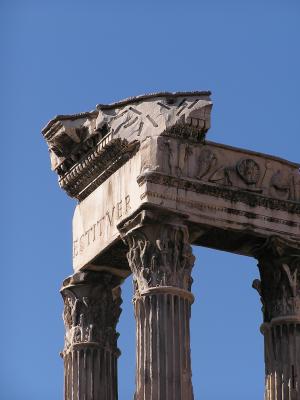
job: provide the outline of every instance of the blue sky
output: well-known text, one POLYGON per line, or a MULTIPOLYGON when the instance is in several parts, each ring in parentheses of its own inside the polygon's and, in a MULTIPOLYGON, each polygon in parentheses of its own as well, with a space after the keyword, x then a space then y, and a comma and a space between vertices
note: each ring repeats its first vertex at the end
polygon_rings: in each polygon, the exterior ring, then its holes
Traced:
MULTIPOLYGON (((0 41, 2 60, 0 67, 1 99, 1 157, 2 187, 1 272, 2 278, 0 398, 4 400, 50 400, 62 398, 63 374, 62 362, 58 355, 63 346, 62 302, 59 293, 61 281, 71 273, 71 220, 75 203, 58 188, 56 176, 51 172, 47 149, 39 131, 55 114, 72 113, 93 109, 97 103, 104 103, 147 92, 210 89, 213 94, 212 128, 207 136, 210 140, 273 154, 295 161, 299 160, 300 26, 300 3, 292 0, 230 1, 99 1, 26 1, 2 0, 0 4, 0 41)), ((195 399, 251 400, 262 398, 264 377, 263 346, 259 328, 262 318, 258 296, 251 286, 252 280, 258 277, 255 259, 199 248, 193 249, 197 258, 193 276, 196 301, 192 309, 192 356, 195 399)), ((129 278, 123 288, 123 312, 119 326, 121 355, 119 365, 119 400, 132 400, 134 391, 135 333, 131 300, 132 290, 129 278)))

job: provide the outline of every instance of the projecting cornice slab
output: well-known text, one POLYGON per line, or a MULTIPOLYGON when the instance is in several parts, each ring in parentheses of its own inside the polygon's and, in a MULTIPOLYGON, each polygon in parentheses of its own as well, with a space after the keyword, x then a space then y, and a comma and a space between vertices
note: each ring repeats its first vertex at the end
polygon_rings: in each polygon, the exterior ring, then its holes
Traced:
POLYGON ((58 116, 51 120, 42 131, 49 147, 52 169, 58 173, 60 186, 71 196, 81 200, 85 197, 130 158, 139 145, 146 137, 162 135, 177 136, 196 141, 202 141, 210 126, 210 113, 212 105, 209 97, 210 91, 200 92, 158 93, 147 95, 138 96, 107 105, 98 105, 96 110, 79 114, 58 116))

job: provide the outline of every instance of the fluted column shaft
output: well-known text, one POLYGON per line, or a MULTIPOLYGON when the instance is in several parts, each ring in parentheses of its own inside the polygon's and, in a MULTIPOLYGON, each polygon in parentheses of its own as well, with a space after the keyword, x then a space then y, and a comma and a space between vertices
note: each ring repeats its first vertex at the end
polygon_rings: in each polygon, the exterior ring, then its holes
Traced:
POLYGON ((279 238, 272 237, 256 254, 259 261, 261 280, 254 280, 254 286, 259 292, 263 306, 264 322, 260 328, 264 336, 265 352, 265 400, 300 400, 300 256, 299 250, 291 248, 279 238))
POLYGON ((106 273, 87 272, 77 274, 65 280, 61 291, 64 301, 64 321, 66 329, 65 344, 62 354, 64 361, 64 369, 65 373, 64 396, 65 400, 117 400, 118 396, 117 385, 117 359, 120 353, 117 347, 117 339, 116 326, 120 313, 120 290, 117 286, 118 282, 115 277, 106 273))
POLYGON ((136 399, 161 399, 193 399, 191 376, 190 339, 189 323, 191 303, 192 297, 182 296, 175 293, 171 293, 166 289, 166 293, 159 293, 159 289, 149 294, 144 294, 134 300, 137 329, 137 360, 136 399))
POLYGON ((269 324, 263 324, 261 329, 264 336, 265 345, 266 373, 265 400, 300 400, 299 383, 300 359, 300 321, 292 318, 274 320, 269 324))
POLYGON ((128 233, 126 238, 129 248, 127 256, 133 275, 135 290, 134 303, 136 322, 137 349, 136 368, 136 389, 135 400, 193 400, 193 393, 191 375, 190 338, 190 329, 189 324, 193 299, 191 292, 191 272, 194 260, 188 240, 188 231, 186 227, 181 225, 159 224, 154 223, 143 226, 128 233))

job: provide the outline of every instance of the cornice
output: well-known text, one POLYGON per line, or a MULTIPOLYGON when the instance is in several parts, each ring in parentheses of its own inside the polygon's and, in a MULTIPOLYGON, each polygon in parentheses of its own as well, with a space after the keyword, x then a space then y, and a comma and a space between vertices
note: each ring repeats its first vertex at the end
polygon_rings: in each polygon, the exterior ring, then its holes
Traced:
POLYGON ((96 108, 99 110, 105 110, 124 106, 128 104, 137 103, 146 100, 150 100, 159 97, 165 97, 170 99, 174 99, 178 97, 191 96, 210 96, 212 92, 208 91, 180 91, 176 92, 156 92, 130 97, 124 99, 113 103, 107 104, 97 104, 96 108))
POLYGON ((57 115, 48 122, 41 131, 46 140, 47 139, 52 136, 51 135, 53 129, 54 132, 56 129, 56 124, 61 121, 69 120, 73 121, 79 119, 87 118, 89 119, 96 118, 98 114, 98 110, 91 110, 93 111, 71 114, 67 114, 57 115))
POLYGON ((71 115, 60 115, 51 120, 42 131, 49 148, 52 169, 59 175, 59 185, 71 196, 81 201, 114 172, 127 161, 130 156, 146 138, 163 135, 187 139, 193 142, 202 142, 210 126, 210 116, 212 105, 209 97, 210 91, 195 91, 193 92, 162 92, 137 96, 106 105, 98 105, 97 110, 71 115))
POLYGON ((208 91, 179 91, 177 92, 156 92, 129 97, 109 104, 97 104, 95 110, 72 114, 65 114, 57 115, 53 118, 46 124, 42 130, 42 134, 46 137, 51 127, 57 122, 61 120, 73 120, 85 118, 95 118, 98 114, 98 110, 107 110, 125 106, 126 105, 135 103, 140 102, 144 100, 150 100, 157 97, 166 97, 172 99, 177 97, 188 96, 210 96, 212 92, 208 91))
POLYGON ((137 142, 129 143, 124 139, 112 139, 108 136, 99 142, 97 146, 88 153, 59 179, 59 186, 63 189, 72 197, 74 197, 81 201, 125 163, 138 148, 140 144, 137 142))

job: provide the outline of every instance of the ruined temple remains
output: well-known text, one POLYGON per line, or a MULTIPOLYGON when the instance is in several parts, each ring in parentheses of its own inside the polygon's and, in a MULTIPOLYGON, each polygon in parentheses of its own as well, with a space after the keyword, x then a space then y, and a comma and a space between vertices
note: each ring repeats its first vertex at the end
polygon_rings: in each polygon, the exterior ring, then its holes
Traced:
POLYGON ((49 148, 52 168, 57 174, 60 187, 70 196, 78 200, 73 219, 73 274, 63 282, 61 293, 64 301, 65 345, 62 353, 65 375, 65 400, 116 400, 118 396, 117 383, 118 338, 117 325, 121 310, 121 283, 132 274, 134 284, 133 300, 136 323, 136 385, 135 400, 193 400, 190 346, 190 325, 191 309, 194 299, 192 292, 192 274, 194 261, 191 245, 203 246, 257 258, 260 278, 252 282, 262 301, 263 321, 261 328, 265 343, 265 400, 300 400, 300 184, 299 165, 276 157, 208 141, 206 135, 209 129, 212 104, 209 92, 198 92, 159 93, 134 97, 109 105, 99 104, 94 111, 71 115, 58 115, 42 131, 49 148))

